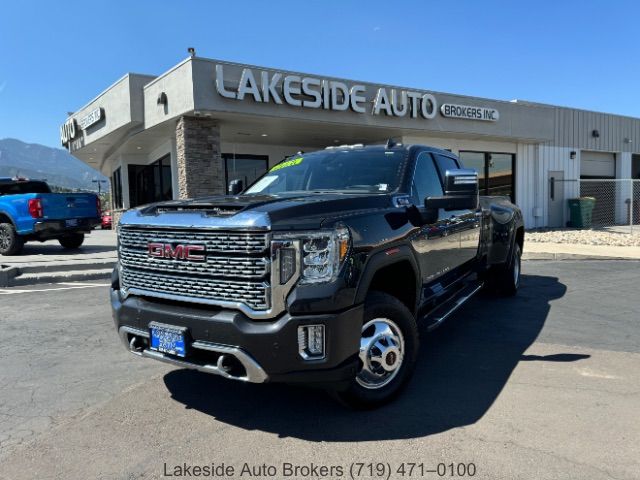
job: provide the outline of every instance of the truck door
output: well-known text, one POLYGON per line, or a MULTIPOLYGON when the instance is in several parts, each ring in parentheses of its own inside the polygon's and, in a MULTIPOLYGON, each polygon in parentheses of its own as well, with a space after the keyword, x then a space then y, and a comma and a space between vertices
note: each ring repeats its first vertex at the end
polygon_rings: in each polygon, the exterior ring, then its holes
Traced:
MULTIPOLYGON (((458 255, 455 261, 455 266, 460 266, 476 258, 480 237, 481 214, 479 210, 456 210, 458 211, 440 212, 447 215, 452 224, 451 229, 457 236, 460 241, 458 255)), ((437 154, 433 154, 442 179, 444 179, 444 175, 447 170, 461 168, 458 161, 452 157, 437 154)))
MULTIPOLYGON (((412 238, 412 245, 417 255, 422 275, 423 284, 430 283, 459 263, 460 249, 460 235, 453 232, 455 224, 442 210, 435 222, 422 225, 412 238)), ((419 210, 424 210, 424 198, 429 197, 443 196, 443 188, 433 158, 429 152, 420 152, 416 159, 412 184, 412 200, 419 210)))

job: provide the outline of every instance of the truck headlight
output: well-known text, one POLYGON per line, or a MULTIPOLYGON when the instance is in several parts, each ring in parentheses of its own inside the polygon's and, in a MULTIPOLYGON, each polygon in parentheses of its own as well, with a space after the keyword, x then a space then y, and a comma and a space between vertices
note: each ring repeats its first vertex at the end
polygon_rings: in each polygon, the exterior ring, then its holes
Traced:
MULTIPOLYGON (((303 232, 295 234, 276 235, 274 240, 296 240, 300 250, 300 284, 326 283, 336 279, 348 254, 351 240, 350 233, 347 227, 340 226, 332 230, 313 232, 303 232)), ((289 272, 294 271, 292 263, 296 261, 295 252, 289 253, 282 248, 280 258, 280 278, 290 278, 289 272)))

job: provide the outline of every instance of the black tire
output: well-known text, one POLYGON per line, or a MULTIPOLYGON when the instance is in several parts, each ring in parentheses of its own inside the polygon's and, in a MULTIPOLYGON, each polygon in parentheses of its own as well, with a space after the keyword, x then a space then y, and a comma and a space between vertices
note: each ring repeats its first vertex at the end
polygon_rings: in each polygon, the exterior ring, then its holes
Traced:
POLYGON ((336 397, 343 403, 355 409, 371 409, 382 405, 394 399, 402 390, 412 375, 415 365, 419 348, 419 337, 416 322, 413 316, 404 304, 394 297, 385 293, 377 292, 371 292, 366 298, 363 322, 363 338, 372 338, 368 352, 380 352, 387 366, 383 367, 381 362, 369 364, 377 366, 376 370, 381 372, 379 379, 373 371, 363 369, 362 352, 358 374, 345 390, 340 390, 335 392, 336 397), (389 325, 389 332, 402 334, 397 336, 392 335, 386 336, 372 334, 376 331, 382 332, 380 325, 389 325), (380 342, 388 347, 384 353, 375 346, 380 342), (397 362, 397 367, 391 373, 385 370, 393 366, 391 362, 397 362), (379 387, 374 383, 379 381, 379 387), (402 348, 397 348, 400 343, 402 348), (380 339, 374 342, 374 338, 380 339))
POLYGON ((490 272, 491 280, 491 284, 490 285, 495 292, 507 296, 515 296, 520 286, 521 262, 521 249, 518 243, 515 243, 509 263, 506 266, 498 268, 495 272, 490 272))
POLYGON ((59 242, 62 247, 66 249, 77 249, 83 244, 85 236, 81 233, 74 233, 72 234, 68 234, 63 237, 59 238, 59 242))
POLYGON ((16 231, 15 227, 10 223, 0 223, 0 255, 9 256, 16 255, 20 253, 24 245, 24 240, 16 231))

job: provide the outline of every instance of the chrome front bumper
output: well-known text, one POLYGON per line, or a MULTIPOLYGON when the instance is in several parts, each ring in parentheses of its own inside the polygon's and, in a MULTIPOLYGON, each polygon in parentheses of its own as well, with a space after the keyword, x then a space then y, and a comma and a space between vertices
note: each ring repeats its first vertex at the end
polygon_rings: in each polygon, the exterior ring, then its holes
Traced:
POLYGON ((269 377, 260 365, 248 354, 239 348, 202 341, 194 341, 190 346, 191 348, 220 354, 215 365, 195 363, 146 348, 136 349, 134 340, 138 337, 149 340, 149 332, 145 330, 124 326, 119 329, 119 335, 127 350, 136 355, 161 361, 178 367, 191 369, 221 376, 225 378, 252 383, 265 383, 269 377), (231 374, 225 369, 224 362, 227 357, 231 357, 240 363, 244 369, 245 374, 240 376, 231 374))

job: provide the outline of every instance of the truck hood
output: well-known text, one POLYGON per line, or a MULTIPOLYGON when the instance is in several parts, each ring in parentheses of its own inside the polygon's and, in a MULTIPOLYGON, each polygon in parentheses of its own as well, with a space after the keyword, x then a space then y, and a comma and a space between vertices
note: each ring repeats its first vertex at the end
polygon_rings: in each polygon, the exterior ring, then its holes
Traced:
POLYGON ((319 193, 304 192, 279 195, 248 195, 230 196, 224 195, 179 201, 169 201, 149 205, 127 212, 122 218, 121 223, 158 226, 168 226, 198 228, 260 228, 278 230, 292 230, 320 228, 326 218, 344 217, 369 210, 388 208, 392 206, 391 195, 386 194, 319 193))

